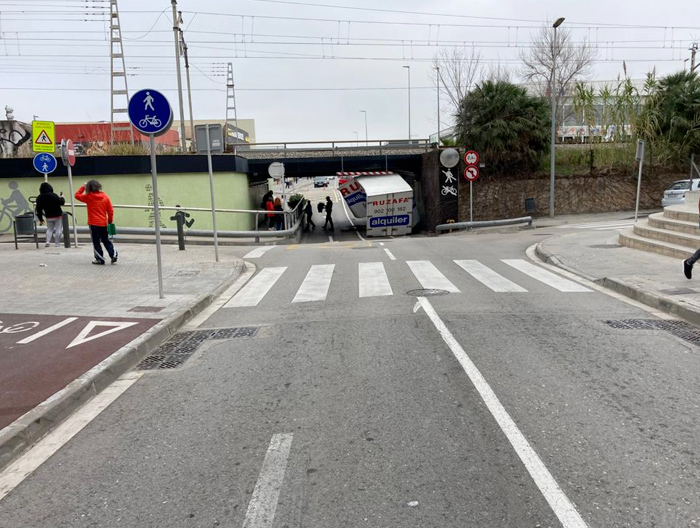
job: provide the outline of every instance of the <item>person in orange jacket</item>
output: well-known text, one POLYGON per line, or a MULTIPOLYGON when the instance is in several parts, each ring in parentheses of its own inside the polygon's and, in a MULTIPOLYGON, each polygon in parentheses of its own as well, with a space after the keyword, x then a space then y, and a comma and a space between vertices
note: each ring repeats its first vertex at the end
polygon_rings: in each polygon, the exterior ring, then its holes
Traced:
MULTIPOLYGON (((684 274, 688 280, 692 279, 692 270, 694 265, 700 258, 700 249, 698 249, 690 258, 683 261, 684 274)), ((698 211, 700 215, 700 201, 698 204, 698 211)), ((700 228, 700 221, 699 226, 700 228)))
POLYGON ((107 227, 113 220, 114 213, 112 204, 108 195, 103 192, 101 184, 95 180, 89 180, 86 184, 80 187, 75 194, 75 199, 87 204, 88 218, 88 222, 94 249, 95 260, 91 264, 100 265, 105 265, 105 260, 101 244, 103 244, 114 265, 117 261, 118 257, 117 251, 110 240, 107 227))

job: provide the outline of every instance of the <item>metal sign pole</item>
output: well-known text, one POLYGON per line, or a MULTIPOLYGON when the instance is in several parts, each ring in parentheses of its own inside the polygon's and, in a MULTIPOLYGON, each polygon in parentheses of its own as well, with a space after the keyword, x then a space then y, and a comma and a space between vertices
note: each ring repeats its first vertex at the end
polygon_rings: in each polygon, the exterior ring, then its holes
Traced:
POLYGON ((214 236, 215 257, 215 261, 219 263, 218 236, 216 217, 215 197, 214 190, 213 171, 212 162, 209 124, 206 124, 206 133, 207 153, 211 200, 212 216, 212 220, 214 236))
POLYGON ((643 140, 638 140, 636 154, 635 158, 638 160, 639 164, 638 182, 636 198, 635 213, 634 221, 636 224, 638 217, 638 213, 640 197, 641 182, 642 174, 643 162, 644 156, 645 144, 643 140))
POLYGON ((470 188, 470 222, 474 221, 473 220, 473 181, 470 180, 469 184, 470 188))
POLYGON ((151 157, 151 167, 153 191, 156 245, 158 273, 159 295, 160 300, 164 298, 163 287, 162 269, 161 248, 160 216, 159 207, 159 203, 157 187, 157 169, 156 162, 155 139, 154 134, 149 134, 150 139, 151 157))
POLYGON ((74 237, 74 242, 76 249, 78 246, 78 241, 77 226, 75 206, 75 201, 73 181, 72 174, 72 168, 70 164, 67 164, 69 184, 69 188, 71 197, 71 208, 72 218, 74 237))

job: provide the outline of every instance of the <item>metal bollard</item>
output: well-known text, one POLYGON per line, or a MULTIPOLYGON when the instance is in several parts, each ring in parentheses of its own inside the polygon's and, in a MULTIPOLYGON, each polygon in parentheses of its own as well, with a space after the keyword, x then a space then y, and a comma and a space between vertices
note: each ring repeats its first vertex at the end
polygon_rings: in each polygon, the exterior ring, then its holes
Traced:
POLYGON ((70 235, 71 237, 70 226, 68 216, 71 213, 64 212, 62 216, 63 237, 64 241, 64 248, 71 248, 70 235))

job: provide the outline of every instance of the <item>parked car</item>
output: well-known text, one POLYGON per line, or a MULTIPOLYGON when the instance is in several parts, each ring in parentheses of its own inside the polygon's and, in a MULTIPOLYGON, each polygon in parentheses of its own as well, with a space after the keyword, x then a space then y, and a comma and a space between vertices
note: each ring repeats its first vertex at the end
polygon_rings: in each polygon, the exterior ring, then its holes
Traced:
POLYGON ((664 191, 664 195, 662 199, 662 207, 665 207, 673 205, 681 205, 685 203, 685 193, 689 190, 696 191, 700 189, 700 179, 692 179, 692 189, 689 189, 690 184, 690 180, 679 180, 674 182, 668 189, 664 191))
POLYGON ((315 177, 314 180, 314 186, 315 188, 320 187, 327 187, 328 185, 328 181, 327 177, 315 177))

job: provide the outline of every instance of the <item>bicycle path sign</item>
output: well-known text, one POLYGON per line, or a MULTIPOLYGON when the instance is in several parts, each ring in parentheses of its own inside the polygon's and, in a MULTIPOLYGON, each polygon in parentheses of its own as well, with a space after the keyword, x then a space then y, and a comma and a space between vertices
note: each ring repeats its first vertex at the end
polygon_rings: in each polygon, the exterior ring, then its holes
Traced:
POLYGON ((45 153, 40 153, 35 156, 33 160, 33 165, 36 170, 45 176, 53 172, 57 167, 57 161, 55 157, 51 154, 45 153))
POLYGON ((173 118, 173 114, 172 109, 168 101, 162 93, 152 89, 145 89, 139 91, 133 95, 129 101, 128 108, 129 119, 134 127, 143 134, 156 136, 161 135, 168 131, 171 126, 173 118))

